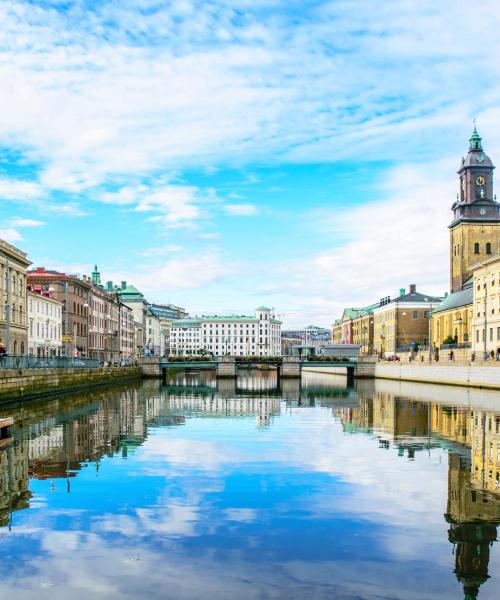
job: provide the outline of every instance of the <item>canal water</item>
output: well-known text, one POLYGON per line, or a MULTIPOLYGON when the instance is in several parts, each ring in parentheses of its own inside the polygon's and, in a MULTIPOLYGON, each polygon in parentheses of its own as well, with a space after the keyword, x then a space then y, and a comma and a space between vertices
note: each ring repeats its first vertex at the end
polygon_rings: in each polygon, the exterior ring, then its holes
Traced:
POLYGON ((14 416, 15 424, 0 450, 0 593, 2 598, 46 600, 113 599, 366 599, 375 600, 498 599, 500 595, 500 549, 497 541, 500 519, 500 395, 494 392, 384 381, 359 381, 353 389, 339 376, 305 373, 301 383, 287 380, 278 386, 274 373, 248 372, 235 381, 219 381, 201 373, 175 377, 162 387, 156 381, 0 407, 0 417, 14 416))

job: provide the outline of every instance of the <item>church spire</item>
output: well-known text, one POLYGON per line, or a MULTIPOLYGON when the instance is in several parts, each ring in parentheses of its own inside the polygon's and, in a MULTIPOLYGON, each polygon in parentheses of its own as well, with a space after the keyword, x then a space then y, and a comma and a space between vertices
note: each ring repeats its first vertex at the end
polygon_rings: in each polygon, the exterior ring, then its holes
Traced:
POLYGON ((483 151, 481 142, 482 140, 477 131, 476 124, 476 123, 474 119, 474 129, 471 137, 469 141, 469 150, 472 151, 483 151))
POLYGON ((97 265, 95 265, 95 269, 93 273, 92 274, 92 282, 96 285, 101 285, 101 280, 97 265))

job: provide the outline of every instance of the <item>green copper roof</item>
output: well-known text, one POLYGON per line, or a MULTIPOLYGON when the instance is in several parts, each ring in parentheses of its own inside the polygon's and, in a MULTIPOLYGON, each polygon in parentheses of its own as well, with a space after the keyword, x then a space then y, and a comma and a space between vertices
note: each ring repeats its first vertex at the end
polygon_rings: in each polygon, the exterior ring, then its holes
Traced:
POLYGON ((451 294, 442 301, 441 304, 432 311, 433 314, 457 308, 468 305, 472 305, 473 301, 473 290, 472 286, 467 288, 451 294))
POLYGON ((128 285, 126 288, 122 289, 118 289, 117 292, 119 296, 126 296, 130 297, 133 296, 137 296, 139 300, 140 299, 144 298, 144 296, 136 287, 132 285, 128 285))
POLYGON ((469 141, 469 150, 477 150, 482 151, 481 137, 479 135, 476 128, 476 126, 474 123, 474 128, 473 133, 469 141))
POLYGON ((269 311, 270 313, 270 308, 263 306, 261 306, 257 308, 256 311, 269 311))
MULTIPOLYGON (((172 323, 171 327, 181 327, 198 326, 202 323, 231 323, 235 322, 252 323, 259 323, 261 321, 255 317, 249 316, 239 316, 205 316, 195 319, 179 319, 173 322, 172 323)), ((281 324, 281 321, 274 319, 270 319, 269 322, 276 324, 281 324)))

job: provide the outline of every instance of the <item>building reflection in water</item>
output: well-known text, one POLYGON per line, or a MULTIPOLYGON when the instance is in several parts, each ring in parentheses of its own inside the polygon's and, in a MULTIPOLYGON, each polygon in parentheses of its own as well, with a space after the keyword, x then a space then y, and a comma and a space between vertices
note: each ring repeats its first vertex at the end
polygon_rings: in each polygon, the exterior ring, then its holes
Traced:
POLYGON ((357 388, 331 387, 330 379, 309 377, 301 383, 296 380, 277 381, 275 374, 247 373, 237 381, 208 379, 202 374, 183 375, 171 380, 161 390, 157 382, 148 382, 122 390, 100 391, 65 398, 35 402, 0 411, 0 416, 13 415, 16 421, 12 431, 13 443, 0 450, 0 526, 11 526, 16 512, 30 506, 29 479, 64 480, 67 490, 71 493, 71 479, 76 477, 84 464, 93 464, 97 470, 103 457, 119 454, 125 458, 146 440, 150 428, 182 426, 189 418, 255 417, 258 426, 271 426, 275 415, 280 413, 283 401, 298 408, 321 405, 330 408, 334 417, 341 421, 345 434, 368 434, 378 441, 381 450, 394 450, 411 460, 421 451, 443 447, 448 453, 448 497, 445 518, 449 525, 448 536, 454 550, 456 576, 463 586, 465 598, 477 599, 480 587, 488 578, 490 547, 497 539, 497 527, 500 522, 500 413, 482 408, 458 407, 441 402, 417 400, 378 389, 371 382, 359 382, 357 388))
POLYGON ((448 498, 445 519, 449 524, 448 537, 454 548, 456 578, 463 584, 464 598, 470 600, 478 598, 480 586, 489 578, 488 571, 491 545, 497 541, 497 528, 500 522, 500 413, 479 408, 466 408, 446 405, 441 403, 417 401, 373 390, 367 394, 359 394, 358 406, 334 409, 334 415, 340 418, 346 433, 368 433, 376 436, 382 448, 397 448, 398 452, 412 460, 417 452, 439 446, 448 450, 448 498))

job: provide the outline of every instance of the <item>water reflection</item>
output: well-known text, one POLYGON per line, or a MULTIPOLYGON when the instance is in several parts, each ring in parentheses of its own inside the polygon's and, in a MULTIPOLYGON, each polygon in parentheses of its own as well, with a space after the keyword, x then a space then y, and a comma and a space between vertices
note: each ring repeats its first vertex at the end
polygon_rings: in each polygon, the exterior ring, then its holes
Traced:
MULTIPOLYGON (((208 468, 208 443, 217 440, 217 424, 225 424, 226 459, 252 479, 266 470, 266 459, 280 462, 278 477, 290 476, 290 498, 282 497, 266 510, 279 514, 285 502, 294 503, 293 481, 305 472, 315 491, 303 534, 312 536, 310 543, 323 547, 325 531, 343 509, 340 503, 333 512, 324 503, 347 492, 335 478, 312 485, 311 472, 329 470, 320 464, 324 456, 304 457, 316 442, 324 452, 332 447, 321 440, 322 434, 337 435, 328 423, 324 431, 325 409, 332 424, 340 427, 343 436, 364 437, 374 450, 367 452, 360 445, 348 458, 352 472, 374 459, 373 453, 393 453, 405 462, 390 467, 402 475, 421 454, 429 459, 429 467, 443 455, 447 461, 447 495, 441 508, 454 556, 448 567, 461 584, 465 598, 476 599, 490 577, 500 575, 490 571, 492 544, 496 542, 500 513, 500 410, 494 410, 495 395, 445 388, 394 385, 389 382, 359 382, 356 388, 332 385, 332 377, 309 375, 301 381, 277 381, 273 373, 247 373, 237 381, 216 381, 202 373, 175 377, 162 389, 155 382, 0 408, 0 418, 9 415, 15 418, 11 444, 0 451, 0 532, 16 528, 16 513, 39 506, 40 496, 34 490, 34 482, 47 483, 50 491, 63 485, 67 494, 74 494, 73 483, 91 468, 98 478, 103 459, 131 459, 144 448, 149 448, 149 463, 142 454, 133 464, 138 482, 164 469, 168 477, 178 477, 172 457, 177 452, 193 453, 193 443, 181 445, 178 439, 158 437, 157 432, 198 424, 200 453, 185 458, 183 477, 190 477, 201 487, 199 493, 218 498, 217 526, 207 507, 205 518, 199 508, 175 500, 180 490, 168 490, 170 507, 184 524, 173 531, 161 524, 155 507, 146 504, 138 489, 130 500, 143 525, 183 538, 199 535, 205 545, 214 544, 211 555, 219 545, 227 544, 236 521, 240 527, 257 527, 244 536, 245 544, 265 534, 258 528, 261 501, 253 487, 246 506, 233 486, 231 473, 223 483, 207 482, 196 468, 208 468), (269 430, 271 445, 265 458, 255 454, 254 446, 262 443, 258 431, 269 430), (237 449, 238 421, 252 419, 256 433, 244 431, 245 439, 237 449), (302 432, 298 451, 291 427, 295 418, 304 419, 302 432), (205 534, 197 533, 193 523, 205 519, 205 534), (164 451, 161 464, 151 464, 160 451, 164 451), (238 499, 231 504, 231 493, 238 499), (296 463, 294 451, 301 457, 296 463), (228 440, 235 446, 227 449, 228 440), (312 524, 318 518, 318 529, 312 524)), ((336 543, 328 546, 331 560, 353 553, 348 544, 354 544, 358 533, 348 533, 359 521, 353 510, 349 513, 350 526, 338 531, 336 543)), ((276 526, 276 538, 261 538, 261 552, 271 557, 278 551, 271 548, 283 538, 282 555, 289 553, 288 538, 277 516, 276 524, 268 523, 271 534, 276 526)), ((314 589, 319 598, 332 593, 332 581, 324 582, 324 594, 319 588, 317 578, 301 588, 301 593, 273 597, 302 597, 314 589)), ((109 470, 95 485, 111 497, 117 482, 109 470)), ((386 597, 380 591, 386 583, 380 581, 378 591, 353 592, 352 598, 386 597)), ((287 527, 295 531, 301 516, 287 513, 287 527)), ((388 597, 406 597, 396 583, 388 597)), ((190 542, 184 560, 200 551, 190 542)), ((456 589, 445 589, 440 597, 455 597, 456 589)), ((273 478, 261 483, 269 496, 273 478)), ((318 560, 304 541, 311 564, 318 560)), ((108 532, 121 527, 107 523, 108 532)), ((422 491, 426 490, 426 481, 421 481, 422 491)), ((366 540, 366 553, 372 548, 366 540)), ((213 454, 222 453, 218 445, 213 454)), ((103 519, 103 510, 95 518, 103 519)))

